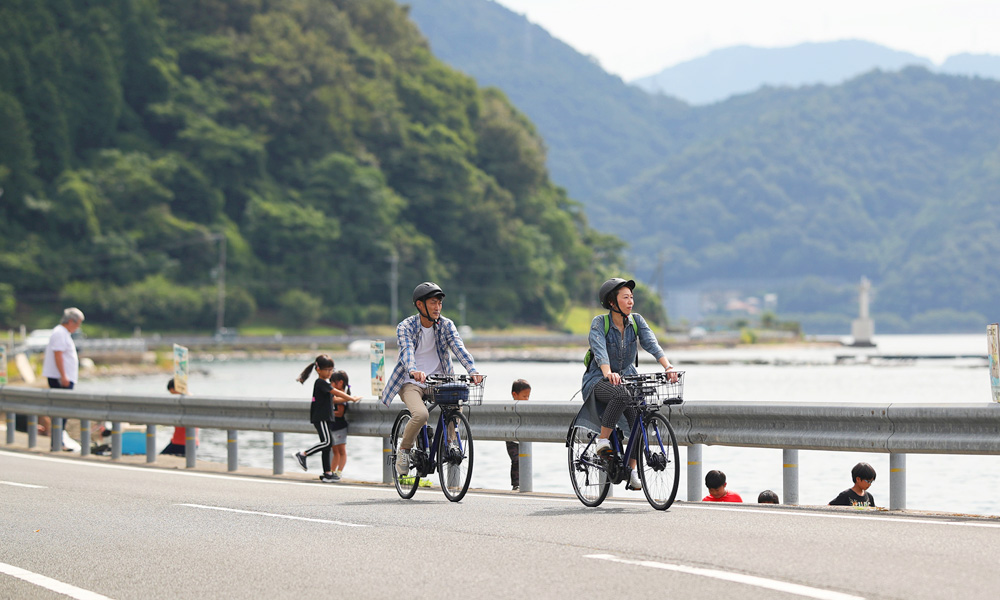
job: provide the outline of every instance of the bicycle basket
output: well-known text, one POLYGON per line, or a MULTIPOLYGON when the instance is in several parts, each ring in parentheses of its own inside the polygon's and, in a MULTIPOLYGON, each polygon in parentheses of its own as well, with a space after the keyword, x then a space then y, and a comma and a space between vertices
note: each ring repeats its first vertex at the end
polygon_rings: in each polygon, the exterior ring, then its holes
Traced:
POLYGON ((433 394, 434 401, 440 405, 449 405, 460 404, 468 402, 469 394, 469 389, 465 384, 459 383, 447 383, 435 387, 433 394))
POLYGON ((638 380, 633 383, 633 398, 636 403, 643 403, 654 406, 665 405, 674 405, 683 403, 684 372, 677 371, 677 382, 671 382, 668 373, 645 374, 637 377, 638 380))

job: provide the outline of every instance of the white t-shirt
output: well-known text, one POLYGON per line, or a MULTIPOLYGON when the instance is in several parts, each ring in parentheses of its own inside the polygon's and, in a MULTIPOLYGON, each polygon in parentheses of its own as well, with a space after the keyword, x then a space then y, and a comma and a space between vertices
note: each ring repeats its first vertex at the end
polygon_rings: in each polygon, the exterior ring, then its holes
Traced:
POLYGON ((63 367, 68 380, 75 384, 78 379, 79 363, 76 348, 70 333, 63 325, 59 324, 54 329, 45 351, 42 373, 42 377, 60 379, 61 375, 55 362, 54 351, 62 352, 63 367))
MULTIPOLYGON (((436 348, 434 331, 433 327, 426 328, 421 325, 420 339, 414 354, 414 360, 416 365, 415 370, 420 371, 428 375, 441 372, 440 361, 436 348)), ((410 377, 407 383, 414 383, 423 387, 427 385, 418 383, 410 377)))

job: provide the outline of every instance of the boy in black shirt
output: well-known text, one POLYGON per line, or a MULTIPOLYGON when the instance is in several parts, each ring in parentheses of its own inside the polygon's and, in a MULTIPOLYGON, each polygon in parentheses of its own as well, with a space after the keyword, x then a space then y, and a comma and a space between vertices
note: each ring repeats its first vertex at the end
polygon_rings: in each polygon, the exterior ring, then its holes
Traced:
POLYGON ((867 491, 877 476, 873 467, 869 463, 861 462, 856 465, 852 470, 852 475, 854 482, 854 486, 842 492, 833 500, 828 505, 839 506, 875 507, 874 497, 867 491))

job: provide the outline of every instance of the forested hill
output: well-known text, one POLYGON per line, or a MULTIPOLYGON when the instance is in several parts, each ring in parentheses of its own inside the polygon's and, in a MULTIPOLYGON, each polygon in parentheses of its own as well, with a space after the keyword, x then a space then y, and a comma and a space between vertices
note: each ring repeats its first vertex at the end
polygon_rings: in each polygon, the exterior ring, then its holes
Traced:
POLYGON ((916 67, 893 73, 873 71, 839 85, 765 89, 709 106, 648 110, 653 100, 620 101, 638 92, 521 17, 488 0, 412 0, 414 16, 438 56, 480 80, 503 89, 537 125, 548 146, 554 180, 584 202, 594 226, 630 241, 629 259, 639 275, 675 286, 704 289, 718 285, 751 294, 778 292, 778 312, 820 330, 846 332, 857 311, 856 286, 861 275, 871 278, 878 331, 979 330, 988 320, 996 321, 1000 280, 992 276, 1000 247, 1000 83, 992 80, 935 74, 916 67))
POLYGON ((258 310, 278 312, 303 325, 319 316, 344 323, 388 322, 390 256, 398 256, 401 307, 406 311, 412 286, 428 278, 441 282, 455 301, 465 292, 469 324, 550 323, 570 300, 589 301, 603 274, 594 265, 620 266, 621 242, 590 229, 580 207, 549 181, 543 143, 533 125, 498 91, 480 89, 473 80, 436 60, 404 8, 388 0, 4 0, 0 12, 0 327, 22 322, 35 306, 79 305, 97 322, 162 328, 213 326, 218 233, 226 239, 227 324, 238 324, 258 310))

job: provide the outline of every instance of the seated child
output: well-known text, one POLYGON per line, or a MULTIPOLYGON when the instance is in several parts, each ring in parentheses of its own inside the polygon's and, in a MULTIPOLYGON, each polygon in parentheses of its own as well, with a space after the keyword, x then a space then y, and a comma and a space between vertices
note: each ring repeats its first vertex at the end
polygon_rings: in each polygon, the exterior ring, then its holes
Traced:
POLYGON ((874 497, 867 491, 877 476, 873 467, 869 463, 861 462, 854 466, 851 473, 855 484, 850 488, 840 493, 836 498, 828 503, 832 506, 842 506, 875 507, 874 497))
POLYGON ((720 502, 728 502, 741 503, 742 499, 738 494, 730 492, 726 489, 726 476, 722 471, 716 470, 712 470, 705 476, 705 483, 710 494, 701 501, 720 502))

